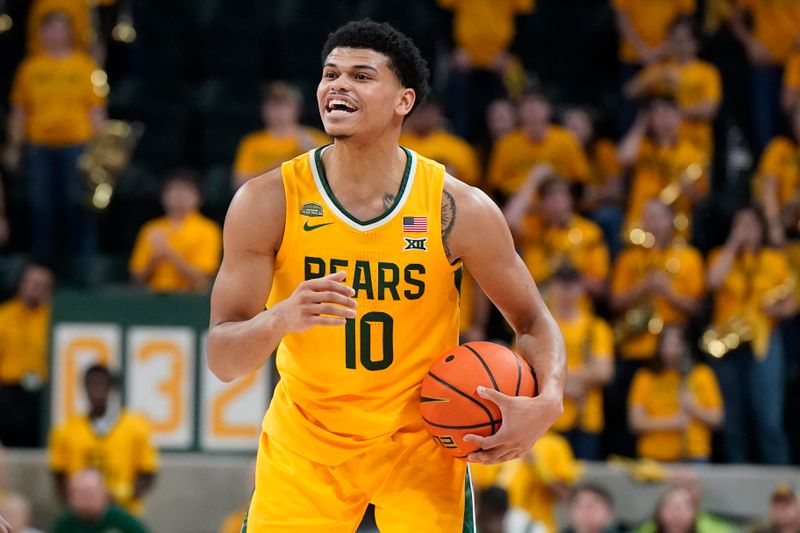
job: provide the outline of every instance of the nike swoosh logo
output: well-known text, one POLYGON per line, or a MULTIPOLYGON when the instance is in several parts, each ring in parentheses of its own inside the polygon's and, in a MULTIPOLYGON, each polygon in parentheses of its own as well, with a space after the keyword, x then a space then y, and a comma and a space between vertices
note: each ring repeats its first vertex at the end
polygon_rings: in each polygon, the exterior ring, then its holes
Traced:
POLYGON ((443 402, 449 402, 449 400, 448 399, 436 398, 421 396, 420 401, 420 403, 424 403, 443 402))
POLYGON ((310 225, 308 221, 307 220, 302 228, 306 231, 310 231, 329 225, 333 223, 331 222, 314 225, 310 225))

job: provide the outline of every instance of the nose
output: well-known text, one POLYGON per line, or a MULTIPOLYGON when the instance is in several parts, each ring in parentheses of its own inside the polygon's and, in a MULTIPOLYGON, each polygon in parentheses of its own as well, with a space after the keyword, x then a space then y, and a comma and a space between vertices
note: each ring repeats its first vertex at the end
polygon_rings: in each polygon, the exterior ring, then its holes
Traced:
POLYGON ((340 92, 345 93, 351 89, 351 85, 349 81, 345 78, 347 77, 342 75, 337 77, 331 84, 331 89, 333 92, 340 93, 340 92))

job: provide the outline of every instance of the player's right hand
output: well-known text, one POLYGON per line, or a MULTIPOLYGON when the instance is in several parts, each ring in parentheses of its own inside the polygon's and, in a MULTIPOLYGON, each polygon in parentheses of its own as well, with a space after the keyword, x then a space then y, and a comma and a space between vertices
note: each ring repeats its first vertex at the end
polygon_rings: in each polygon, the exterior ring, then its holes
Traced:
POLYGON ((357 302, 353 299, 355 291, 344 283, 346 276, 346 272, 340 271, 321 278, 305 281, 299 284, 290 297, 280 302, 271 308, 272 314, 277 321, 281 329, 288 333, 305 331, 314 326, 344 326, 347 318, 355 318, 357 302))

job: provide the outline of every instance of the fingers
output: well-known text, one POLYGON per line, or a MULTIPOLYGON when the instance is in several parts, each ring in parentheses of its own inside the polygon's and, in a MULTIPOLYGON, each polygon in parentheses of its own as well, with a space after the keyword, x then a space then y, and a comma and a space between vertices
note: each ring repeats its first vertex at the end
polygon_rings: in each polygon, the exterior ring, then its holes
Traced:
POLYGON ((331 317, 319 316, 315 316, 308 319, 309 325, 314 326, 318 325, 321 326, 343 326, 347 323, 345 318, 331 317))
POLYGON ((477 387, 477 394, 481 397, 489 400, 496 404, 500 408, 502 413, 503 408, 512 397, 505 394, 494 389, 489 388, 481 386, 477 387))
POLYGON ((324 302, 334 303, 343 306, 355 308, 357 304, 355 300, 338 292, 330 291, 324 291, 320 292, 314 292, 311 296, 311 302, 316 303, 326 303, 324 302))
POLYGON ((345 281, 346 272, 340 271, 321 278, 306 281, 303 285, 310 290, 317 292, 326 291, 335 292, 344 296, 351 297, 355 295, 355 291, 350 287, 341 282, 345 281))
POLYGON ((355 318, 357 312, 351 307, 345 307, 331 303, 317 303, 312 308, 312 315, 326 315, 334 317, 355 318))

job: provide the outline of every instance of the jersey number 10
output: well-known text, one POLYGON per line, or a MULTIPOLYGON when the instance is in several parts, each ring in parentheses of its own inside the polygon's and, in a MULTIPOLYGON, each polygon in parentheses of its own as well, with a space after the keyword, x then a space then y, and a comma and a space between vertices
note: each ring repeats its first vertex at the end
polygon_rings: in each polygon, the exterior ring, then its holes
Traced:
MULTIPOLYGON (((382 370, 390 366, 393 360, 393 318, 385 312, 372 311, 362 316, 359 321, 360 345, 360 360, 363 367, 371 371, 382 370), (382 324, 382 357, 376 360, 372 358, 371 345, 372 326, 376 324, 382 324)), ((356 352, 356 319, 347 319, 345 327, 346 357, 346 368, 357 369, 356 352)))

